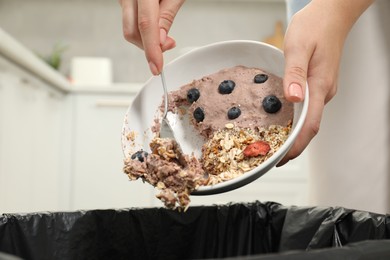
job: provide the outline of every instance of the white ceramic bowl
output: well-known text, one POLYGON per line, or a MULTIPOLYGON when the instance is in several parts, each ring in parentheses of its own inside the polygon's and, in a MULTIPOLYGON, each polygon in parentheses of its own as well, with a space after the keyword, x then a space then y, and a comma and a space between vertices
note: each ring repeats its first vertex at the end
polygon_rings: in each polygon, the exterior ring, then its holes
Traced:
MULTIPOLYGON (((166 65, 164 70, 168 91, 175 90, 195 79, 214 73, 222 69, 239 65, 250 67, 257 67, 280 77, 284 76, 284 56, 280 50, 270 45, 261 42, 236 40, 216 43, 195 49, 183 55, 166 65)), ((162 101, 163 90, 160 77, 151 77, 134 99, 125 117, 122 135, 122 143, 125 156, 141 149, 149 151, 149 144, 154 135, 150 129, 158 115, 157 110, 162 101), (129 132, 138 133, 133 143, 128 141, 126 137, 129 132)), ((306 89, 305 101, 301 103, 295 103, 292 130, 286 142, 268 159, 256 168, 234 179, 211 186, 202 186, 191 194, 198 195, 207 195, 220 193, 236 189, 253 181, 266 173, 278 163, 290 149, 303 125, 306 116, 308 105, 308 89, 306 89)), ((171 113, 170 120, 184 152, 193 149, 196 155, 200 154, 199 148, 202 144, 192 128, 188 123, 176 118, 171 113)))

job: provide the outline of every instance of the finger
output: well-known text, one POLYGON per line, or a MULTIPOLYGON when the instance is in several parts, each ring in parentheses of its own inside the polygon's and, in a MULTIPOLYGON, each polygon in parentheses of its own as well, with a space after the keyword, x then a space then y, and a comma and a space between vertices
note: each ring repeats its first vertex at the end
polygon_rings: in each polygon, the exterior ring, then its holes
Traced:
POLYGON ((141 37, 139 32, 137 23, 138 19, 137 8, 137 2, 132 0, 120 0, 120 4, 122 8, 122 25, 124 38, 138 47, 142 49, 143 49, 143 46, 141 37))
POLYGON ((151 71, 153 75, 158 75, 161 71, 163 64, 162 50, 160 44, 160 38, 159 17, 159 0, 138 0, 138 26, 140 34, 142 39, 143 47, 145 51, 145 55, 149 65, 151 71))
POLYGON ((168 50, 173 49, 176 45, 176 44, 175 40, 171 37, 167 36, 168 33, 171 27, 175 17, 178 11, 182 5, 184 1, 182 0, 172 0, 170 1, 164 1, 160 2, 160 17, 159 21, 160 31, 160 42, 163 53, 164 52, 168 50))
POLYGON ((296 140, 291 148, 284 158, 278 163, 277 167, 281 166, 287 163, 288 161, 293 159, 300 155, 310 142, 318 133, 320 128, 320 124, 325 104, 324 99, 324 94, 313 91, 309 91, 309 105, 307 115, 305 121, 299 134, 296 140))
POLYGON ((303 101, 304 97, 307 78, 308 64, 312 54, 314 51, 303 45, 290 44, 290 42, 302 42, 300 41, 294 41, 294 39, 289 39, 284 47, 285 63, 285 70, 283 82, 284 92, 286 99, 292 102, 299 102, 303 101))
POLYGON ((168 36, 164 42, 164 43, 161 47, 163 52, 168 51, 166 50, 174 49, 172 48, 176 47, 176 43, 174 39, 168 36))
POLYGON ((184 2, 184 0, 170 0, 168 1, 161 1, 160 4, 160 15, 159 24, 160 28, 164 29, 168 34, 177 13, 184 2))

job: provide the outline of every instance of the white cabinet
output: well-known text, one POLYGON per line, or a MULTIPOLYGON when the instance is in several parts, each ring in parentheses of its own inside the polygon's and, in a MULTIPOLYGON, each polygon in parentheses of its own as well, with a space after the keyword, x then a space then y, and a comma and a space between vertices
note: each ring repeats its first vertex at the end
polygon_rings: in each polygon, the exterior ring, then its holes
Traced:
POLYGON ((60 209, 62 204, 60 193, 62 189, 61 179, 63 174, 61 165, 62 161, 60 150, 61 145, 63 119, 65 95, 57 91, 44 82, 32 76, 28 73, 0 58, 1 67, 0 74, 0 193, 0 212, 25 212, 60 209))
POLYGON ((121 143, 121 135, 123 120, 127 110, 135 93, 113 93, 102 91, 97 91, 93 92, 74 92, 71 97, 73 110, 72 123, 73 127, 72 132, 72 162, 71 209, 117 208, 138 207, 148 207, 152 205, 154 199, 153 190, 150 186, 139 182, 131 182, 122 170, 124 157, 122 152, 121 143))
POLYGON ((97 91, 60 91, 50 84, 40 79, 38 75, 28 72, 5 59, 0 58, 0 213, 9 212, 64 211, 81 209, 106 208, 151 207, 154 199, 153 188, 140 182, 130 182, 122 170, 124 157, 121 148, 121 127, 127 109, 136 91, 111 91, 115 87, 97 91))

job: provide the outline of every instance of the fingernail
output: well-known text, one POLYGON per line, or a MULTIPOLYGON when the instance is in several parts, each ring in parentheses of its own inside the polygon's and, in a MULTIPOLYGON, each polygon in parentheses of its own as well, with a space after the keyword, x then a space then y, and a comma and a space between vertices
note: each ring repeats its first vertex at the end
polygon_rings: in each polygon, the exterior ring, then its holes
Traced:
POLYGON ((158 75, 159 73, 159 72, 156 65, 152 62, 149 62, 149 66, 150 70, 151 71, 153 75, 158 75))
POLYGON ((294 102, 299 102, 303 100, 303 94, 302 89, 300 85, 296 83, 291 83, 288 89, 290 97, 291 95, 291 100, 294 102))
POLYGON ((165 43, 167 36, 167 32, 165 31, 166 30, 161 28, 160 31, 160 45, 163 45, 165 43))

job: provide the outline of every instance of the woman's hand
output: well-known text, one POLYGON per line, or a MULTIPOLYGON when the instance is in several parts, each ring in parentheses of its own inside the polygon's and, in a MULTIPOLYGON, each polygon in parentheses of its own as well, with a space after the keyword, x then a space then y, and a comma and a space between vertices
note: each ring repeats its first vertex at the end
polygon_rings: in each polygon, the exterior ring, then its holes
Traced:
POLYGON ((120 2, 122 9, 123 33, 126 40, 134 44, 145 51, 145 55, 149 65, 152 74, 157 75, 161 72, 163 65, 163 57, 162 53, 175 47, 175 40, 168 35, 170 29, 177 13, 185 0, 120 0, 120 2))
POLYGON ((291 149, 278 165, 280 166, 300 155, 314 137, 319 131, 322 114, 325 105, 336 95, 339 66, 344 43, 349 32, 354 23, 373 1, 371 0, 313 0, 307 6, 293 16, 286 33, 284 41, 285 67, 284 84, 283 82, 285 95, 288 100, 294 102, 302 102, 305 94, 305 87, 307 82, 309 89, 309 106, 307 116, 302 129, 291 149))

